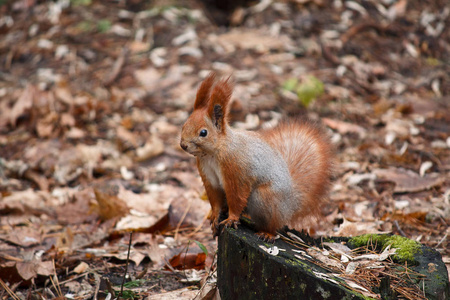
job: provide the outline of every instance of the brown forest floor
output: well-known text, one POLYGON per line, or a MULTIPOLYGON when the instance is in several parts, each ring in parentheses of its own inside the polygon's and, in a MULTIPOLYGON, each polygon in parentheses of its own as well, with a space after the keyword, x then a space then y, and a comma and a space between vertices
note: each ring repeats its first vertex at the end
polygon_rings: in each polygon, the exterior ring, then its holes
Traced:
POLYGON ((130 255, 128 295, 140 298, 162 297, 164 292, 175 291, 180 298, 191 299, 199 292, 185 287, 199 287, 210 270, 217 245, 205 220, 210 205, 202 199, 203 190, 193 159, 178 148, 180 129, 192 107, 197 86, 211 69, 224 76, 232 74, 235 84, 231 115, 234 126, 252 130, 275 123, 280 119, 305 115, 322 121, 328 128, 338 151, 339 168, 329 206, 324 209, 322 222, 314 227, 315 234, 349 236, 374 232, 387 232, 406 236, 438 250, 449 268, 450 257, 450 10, 446 0, 428 1, 321 1, 231 1, 220 9, 211 1, 101 1, 90 0, 44 1, 32 0, 4 1, 0 2, 0 267, 0 299, 16 297, 28 299, 40 294, 45 300, 60 297, 105 299, 109 291, 119 289, 124 272, 130 231, 134 230, 130 255), (301 105, 306 93, 295 94, 296 88, 309 89, 318 94, 309 105, 301 105), (208 256, 203 253, 201 244, 208 249, 208 256))

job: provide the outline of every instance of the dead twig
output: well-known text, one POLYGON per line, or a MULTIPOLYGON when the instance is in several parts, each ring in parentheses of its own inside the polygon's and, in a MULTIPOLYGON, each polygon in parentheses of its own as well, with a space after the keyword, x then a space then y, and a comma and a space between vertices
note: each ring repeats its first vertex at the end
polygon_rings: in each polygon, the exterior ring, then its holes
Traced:
POLYGON ((190 209, 192 202, 192 198, 189 202, 187 207, 179 221, 176 228, 174 238, 176 241, 178 237, 178 233, 182 224, 188 213, 190 209))
MULTIPOLYGON (((53 286, 53 287, 58 295, 58 297, 62 297, 63 296, 58 283, 58 285, 54 282, 57 281, 57 276, 55 275, 56 276, 51 276, 49 277, 51 282, 53 286), (55 280, 52 278, 55 277, 55 280)), ((49 290, 50 292, 50 287, 49 290)))
POLYGON ((403 237, 407 237, 406 233, 401 229, 399 225, 397 220, 394 220, 394 223, 398 231, 403 237))
POLYGON ((99 275, 96 273, 94 274, 95 280, 95 290, 93 298, 93 300, 97 300, 98 293, 100 288, 101 279, 99 275))
POLYGON ((443 237, 438 243, 435 247, 436 248, 438 248, 448 236, 448 233, 446 233, 443 237))
POLYGON ((63 294, 60 287, 59 278, 58 280, 56 269, 55 262, 53 259, 52 263, 53 261, 54 276, 50 276, 50 279, 59 297, 63 297, 63 294), (51 278, 54 277, 54 280, 51 278))
POLYGON ((212 264, 207 276, 206 275, 205 281, 194 298, 192 299, 197 299, 200 295, 202 291, 208 282, 208 281, 213 275, 216 271, 215 270, 213 271, 214 262, 216 261, 217 257, 217 251, 216 251, 213 258, 213 264, 212 264))
POLYGON ((128 50, 127 48, 123 48, 119 56, 115 62, 112 68, 112 70, 109 76, 105 79, 104 84, 105 86, 109 86, 110 85, 115 81, 124 65, 126 56, 128 52, 128 50))
POLYGON ((126 276, 128 269, 129 259, 131 246, 132 240, 132 233, 134 232, 130 232, 130 236, 129 240, 128 251, 127 256, 125 269, 122 281, 121 288, 120 292, 117 298, 115 299, 120 299, 123 293, 123 289, 125 282, 126 276))
POLYGON ((6 284, 1 278, 0 280, 0 284, 12 298, 16 300, 20 300, 20 299, 6 284))
POLYGON ((83 273, 78 275, 64 281, 60 282, 60 284, 64 284, 78 279, 82 277, 87 275, 88 273, 89 272, 85 272, 83 273))

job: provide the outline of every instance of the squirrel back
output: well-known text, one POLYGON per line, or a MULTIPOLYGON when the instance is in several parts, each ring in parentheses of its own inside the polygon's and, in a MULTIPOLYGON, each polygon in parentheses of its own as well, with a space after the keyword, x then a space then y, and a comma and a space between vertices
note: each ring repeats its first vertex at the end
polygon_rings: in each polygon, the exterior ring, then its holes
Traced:
POLYGON ((186 151, 196 157, 198 169, 204 184, 212 210, 210 217, 213 234, 218 236, 220 226, 237 227, 240 215, 245 211, 254 222, 261 238, 271 240, 278 229, 286 225, 296 227, 305 217, 317 215, 329 189, 332 169, 332 149, 327 135, 319 126, 307 121, 294 121, 283 123, 272 129, 254 132, 235 130, 228 125, 228 105, 231 99, 232 87, 228 79, 215 83, 215 76, 212 72, 203 82, 198 90, 193 112, 183 126, 180 145, 186 151))

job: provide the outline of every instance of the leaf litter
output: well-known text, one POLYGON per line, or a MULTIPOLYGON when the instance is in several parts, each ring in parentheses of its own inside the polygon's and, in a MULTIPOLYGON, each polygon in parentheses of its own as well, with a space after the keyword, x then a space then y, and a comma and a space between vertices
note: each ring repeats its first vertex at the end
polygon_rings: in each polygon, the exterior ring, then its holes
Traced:
MULTIPOLYGON (((235 126, 250 129, 271 127, 283 118, 305 115, 322 121, 329 129, 338 152, 339 166, 330 203, 324 210, 324 222, 309 229, 319 235, 351 236, 367 233, 394 233, 406 236, 438 250, 448 264, 449 258, 450 187, 449 66, 450 40, 445 2, 421 3, 402 1, 377 3, 358 1, 265 1, 236 4, 233 0, 226 9, 198 1, 164 6, 151 2, 102 3, 98 1, 6 1, 0 5, 0 63, 0 222, 0 282, 4 288, 0 296, 24 299, 29 291, 46 299, 64 296, 81 299, 111 296, 122 282, 112 274, 124 274, 129 231, 134 231, 128 280, 139 285, 126 291, 135 298, 173 296, 189 298, 214 294, 213 255, 217 247, 206 220, 209 204, 202 199, 203 191, 193 160, 178 147, 180 128, 192 107, 198 82, 212 69, 223 75, 233 74, 236 80, 230 119, 235 126), (307 78, 314 78, 314 88, 294 85, 293 91, 286 90, 286 83, 304 83, 307 78), (186 269, 195 268, 197 273, 187 276, 186 269), (201 293, 186 288, 204 286, 201 293), (51 279, 51 286, 46 288, 45 279, 51 279)), ((376 280, 367 274, 359 273, 362 266, 341 251, 333 251, 333 264, 342 264, 339 269, 348 271, 348 287, 371 289, 355 279, 376 280)), ((373 269, 385 268, 386 259, 373 269)), ((309 257, 323 252, 311 251, 309 257)))
POLYGON ((321 248, 307 244, 303 242, 299 242, 298 238, 293 238, 294 234, 290 233, 288 237, 284 236, 280 237, 292 246, 292 251, 298 253, 294 256, 301 260, 306 260, 326 270, 329 273, 313 272, 316 276, 323 279, 338 285, 343 285, 350 289, 369 297, 376 299, 382 299, 380 292, 382 278, 390 278, 390 288, 400 296, 406 299, 427 299, 421 290, 419 284, 413 284, 410 278, 423 279, 424 275, 415 272, 409 268, 407 263, 403 264, 391 258, 397 253, 398 249, 391 247, 394 244, 389 244, 381 251, 377 250, 377 246, 369 240, 368 244, 362 247, 351 249, 346 245, 346 242, 325 242, 321 243, 321 248))

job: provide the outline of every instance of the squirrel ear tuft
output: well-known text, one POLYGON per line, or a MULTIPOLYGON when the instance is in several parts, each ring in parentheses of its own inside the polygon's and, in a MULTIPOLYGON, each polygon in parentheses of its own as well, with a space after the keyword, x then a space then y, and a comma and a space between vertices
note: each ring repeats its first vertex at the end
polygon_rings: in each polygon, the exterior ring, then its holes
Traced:
POLYGON ((230 101, 233 89, 233 85, 229 82, 230 78, 229 76, 226 80, 222 80, 217 83, 214 87, 211 93, 211 100, 208 107, 208 113, 215 126, 220 130, 223 130, 227 121, 228 111, 228 105, 230 101))
POLYGON ((200 86, 197 92, 196 99, 194 105, 194 110, 197 109, 208 106, 207 105, 210 97, 210 91, 214 83, 216 75, 214 72, 210 72, 209 74, 204 80, 200 86))

